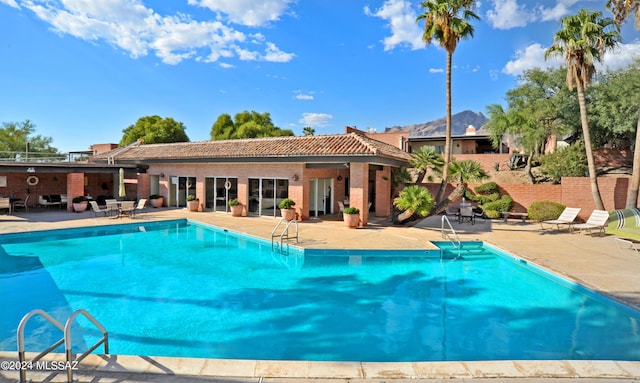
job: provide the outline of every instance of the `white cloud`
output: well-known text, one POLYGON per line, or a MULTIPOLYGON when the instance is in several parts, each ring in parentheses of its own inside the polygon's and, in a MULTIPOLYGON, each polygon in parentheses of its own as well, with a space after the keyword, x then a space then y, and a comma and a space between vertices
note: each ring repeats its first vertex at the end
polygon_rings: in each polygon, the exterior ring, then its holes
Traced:
MULTIPOLYGON (((141 0, 65 0, 61 2, 47 1, 20 0, 20 5, 34 12, 37 17, 50 24, 54 31, 61 34, 67 34, 88 41, 97 43, 102 41, 127 52, 134 58, 145 56, 151 52, 165 63, 174 65, 188 59, 207 62, 215 62, 221 57, 229 59, 235 57, 241 60, 280 62, 290 61, 294 56, 279 49, 276 45, 265 40, 264 36, 258 33, 249 36, 219 21, 197 21, 187 14, 168 15, 164 16, 145 6, 141 0), (247 44, 264 46, 264 54, 242 46, 247 44)), ((4 2, 12 0, 0 0, 4 2)))
POLYGON ((561 65, 562 59, 549 58, 549 60, 545 60, 544 56, 546 48, 539 43, 535 43, 530 45, 523 50, 516 51, 514 60, 508 62, 503 69, 502 72, 510 75, 517 76, 521 74, 526 70, 532 69, 536 67, 544 69, 549 67, 553 67, 561 65))
POLYGON ((16 1, 14 0, 0 0, 0 4, 4 4, 14 8, 20 8, 16 1))
POLYGON ((391 31, 391 36, 383 38, 384 51, 391 50, 398 46, 409 46, 413 50, 424 48, 425 44, 422 40, 422 32, 420 28, 416 23, 416 14, 411 8, 410 1, 400 0, 386 0, 382 7, 373 12, 367 7, 363 8, 366 15, 380 18, 388 22, 388 26, 391 31))
POLYGON ((558 20, 563 17, 571 13, 570 7, 576 3, 577 3, 577 0, 559 0, 555 6, 550 8, 546 8, 542 5, 537 8, 537 10, 540 15, 541 20, 544 21, 558 20))
POLYGON ((226 69, 234 68, 235 66, 231 64, 225 63, 219 63, 218 65, 223 68, 226 69))
MULTIPOLYGON (((522 74, 526 70, 532 69, 536 67, 544 69, 551 67, 558 67, 564 65, 564 61, 562 57, 553 57, 545 61, 544 54, 547 48, 542 47, 538 42, 530 45, 523 50, 520 50, 515 53, 515 59, 507 63, 501 72, 515 76, 522 74)), ((601 70, 605 67, 614 70, 625 67, 633 63, 635 59, 640 58, 640 40, 629 44, 621 44, 612 52, 606 53, 602 64, 597 64, 596 69, 601 70)))
POLYGON ((304 93, 300 90, 297 90, 293 92, 296 94, 295 98, 299 100, 314 100, 313 92, 307 92, 306 94, 304 93))
POLYGON ((334 117, 330 114, 318 113, 303 113, 302 118, 298 122, 305 126, 316 127, 323 127, 329 125, 328 121, 334 117))
POLYGON ((640 41, 637 40, 632 43, 626 44, 620 44, 617 49, 612 52, 607 52, 604 57, 603 63, 602 65, 612 70, 620 69, 628 66, 634 63, 636 59, 640 58, 640 41))
POLYGON ((188 4, 207 8, 215 12, 225 14, 231 22, 247 26, 260 26, 272 21, 278 21, 283 13, 284 14, 290 4, 295 2, 295 0, 188 0, 188 4))
POLYGON ((493 0, 493 9, 489 10, 486 15, 487 19, 494 29, 508 29, 525 26, 530 22, 535 20, 535 15, 527 10, 524 5, 518 4, 518 0, 493 0))
POLYGON ((429 73, 443 73, 444 71, 444 69, 440 68, 429 68, 429 73))

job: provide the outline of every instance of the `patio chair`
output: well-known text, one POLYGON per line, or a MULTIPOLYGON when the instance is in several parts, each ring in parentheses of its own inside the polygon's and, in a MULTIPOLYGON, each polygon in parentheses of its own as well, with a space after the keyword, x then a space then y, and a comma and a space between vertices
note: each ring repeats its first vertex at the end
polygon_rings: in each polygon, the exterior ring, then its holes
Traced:
POLYGON ((8 198, 0 198, 0 209, 7 209, 9 214, 13 213, 12 212, 12 206, 10 200, 10 198, 6 197, 8 198))
POLYGON ((589 230, 589 234, 591 234, 593 230, 597 229, 601 235, 604 234, 605 227, 609 218, 609 214, 608 211, 602 210, 594 210, 586 222, 581 224, 575 224, 571 226, 571 231, 578 230, 589 230))
POLYGON ((343 217, 343 214, 345 207, 344 203, 340 201, 338 201, 339 211, 339 217, 343 217))
POLYGON ((30 196, 30 194, 28 194, 24 200, 25 201, 19 200, 21 201, 16 201, 13 203, 12 210, 15 212, 17 208, 24 208, 26 213, 27 211, 28 213, 28 203, 30 196))
POLYGON ((119 211, 118 202, 116 199, 106 199, 105 201, 106 205, 107 215, 118 215, 119 211))
POLYGON ((565 208, 558 218, 554 220, 546 220, 540 222, 542 231, 544 228, 544 224, 556 225, 558 230, 560 230, 560 225, 568 225, 569 229, 570 230, 577 216, 581 209, 582 208, 577 208, 565 207, 565 208))
POLYGON ((472 206, 465 206, 460 208, 460 212, 458 218, 458 223, 463 223, 466 219, 470 224, 475 224, 475 214, 472 206))
POLYGON ((126 215, 130 217, 128 218, 133 218, 135 215, 135 205, 134 201, 122 201, 121 203, 119 216, 126 215))
POLYGON ((106 217, 109 212, 109 211, 106 207, 104 208, 100 208, 96 201, 90 201, 91 210, 95 218, 98 214, 99 213, 106 217))
POLYGON ((134 209, 132 215, 133 213, 133 218, 135 218, 135 215, 143 212, 144 208, 146 207, 147 199, 140 199, 134 209))

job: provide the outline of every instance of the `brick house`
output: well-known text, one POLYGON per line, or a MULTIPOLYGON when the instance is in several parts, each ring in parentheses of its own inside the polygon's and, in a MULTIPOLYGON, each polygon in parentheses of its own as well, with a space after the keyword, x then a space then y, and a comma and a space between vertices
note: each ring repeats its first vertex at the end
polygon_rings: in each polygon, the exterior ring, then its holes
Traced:
POLYGON ((279 216, 278 203, 285 198, 292 198, 296 203, 295 207, 300 220, 339 212, 338 200, 360 209, 361 223, 366 225, 370 213, 383 218, 391 214, 391 169, 407 166, 410 158, 408 153, 392 145, 354 133, 328 135, 211 141, 145 145, 141 143, 100 154, 91 158, 91 163, 146 167, 146 171, 137 176, 137 198, 146 198, 151 194, 163 194, 167 206, 177 207, 186 206, 186 196, 194 194, 200 202, 199 210, 207 212, 227 212, 230 199, 238 199, 244 207, 243 216, 279 216))

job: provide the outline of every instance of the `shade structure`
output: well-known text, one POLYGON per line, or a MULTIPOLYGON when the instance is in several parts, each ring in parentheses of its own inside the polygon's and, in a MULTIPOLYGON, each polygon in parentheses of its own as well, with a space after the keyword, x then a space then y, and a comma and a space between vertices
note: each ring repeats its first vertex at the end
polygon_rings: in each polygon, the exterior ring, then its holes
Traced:
POLYGON ((126 197, 126 193, 124 179, 124 170, 125 169, 121 168, 119 170, 119 197, 122 198, 126 197))

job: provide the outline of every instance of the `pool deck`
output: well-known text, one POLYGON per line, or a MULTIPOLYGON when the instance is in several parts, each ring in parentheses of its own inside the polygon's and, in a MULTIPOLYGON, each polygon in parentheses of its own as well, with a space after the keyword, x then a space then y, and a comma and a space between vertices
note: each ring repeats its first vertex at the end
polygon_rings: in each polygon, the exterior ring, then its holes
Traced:
MULTIPOLYGON (((443 380, 451 382, 472 380, 476 382, 512 381, 533 382, 564 381, 578 379, 582 382, 640 381, 640 362, 602 361, 513 361, 390 363, 259 361, 146 357, 115 355, 91 355, 82 364, 76 374, 79 381, 102 382, 330 382, 434 381, 443 380)), ((586 233, 539 229, 541 224, 514 219, 507 222, 479 219, 475 224, 451 222, 462 241, 481 240, 555 273, 640 310, 640 254, 628 249, 620 249, 613 236, 591 236, 586 233)), ((367 227, 349 230, 337 217, 299 222, 299 246, 311 248, 331 248, 422 249, 435 248, 429 241, 441 241, 441 217, 429 217, 409 227, 391 225, 388 220, 373 218, 367 227)), ((234 217, 221 213, 192 213, 182 209, 150 209, 133 219, 94 218, 90 213, 72 213, 54 210, 42 210, 10 215, 0 215, 0 234, 7 233, 186 218, 269 240, 277 219, 262 217, 234 217)), ((28 377, 34 381, 67 381, 64 373, 30 371, 28 377)), ((18 374, 14 371, 0 371, 0 380, 16 381, 18 374)), ((0 361, 15 360, 16 353, 0 353, 0 361)))

